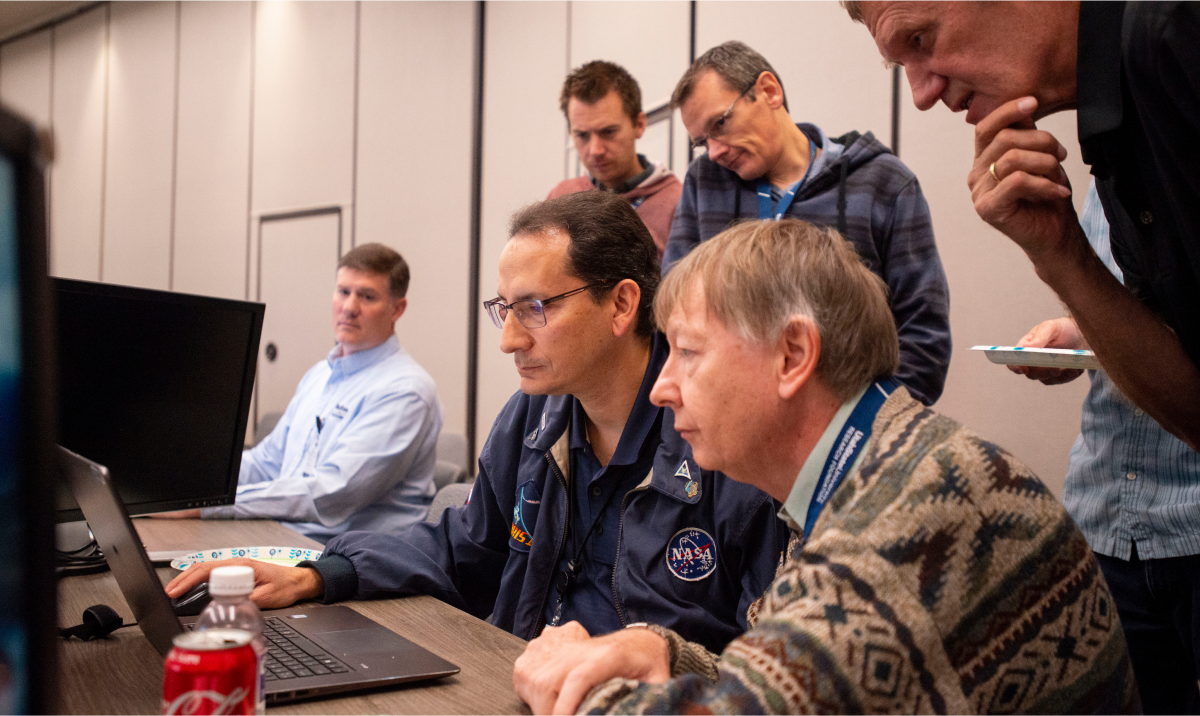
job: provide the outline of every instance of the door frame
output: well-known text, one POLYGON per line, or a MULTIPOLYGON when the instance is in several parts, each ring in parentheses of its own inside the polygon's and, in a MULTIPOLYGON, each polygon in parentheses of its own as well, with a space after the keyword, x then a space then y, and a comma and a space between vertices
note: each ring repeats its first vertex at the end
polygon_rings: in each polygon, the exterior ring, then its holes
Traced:
MULTIPOLYGON (((258 214, 256 232, 255 301, 261 303, 262 273, 262 254, 263 226, 267 223, 336 214, 338 221, 337 255, 339 259, 344 255, 343 247, 345 211, 343 205, 328 205, 313 208, 258 214)), ((260 418, 257 385, 261 371, 256 370, 253 406, 253 429, 257 430, 260 418)), ((260 354, 264 348, 260 346, 260 354)))

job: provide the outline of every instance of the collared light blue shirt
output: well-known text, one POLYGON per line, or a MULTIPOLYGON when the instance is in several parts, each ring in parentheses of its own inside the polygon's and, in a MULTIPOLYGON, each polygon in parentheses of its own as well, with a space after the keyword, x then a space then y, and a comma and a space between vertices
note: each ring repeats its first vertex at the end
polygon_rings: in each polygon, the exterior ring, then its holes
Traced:
MULTIPOLYGON (((1164 429, 1124 396, 1104 371, 1089 371, 1092 385, 1083 405, 1081 432, 1072 447, 1064 489, 1064 504, 1095 552, 1128 561, 1135 542, 1139 558, 1156 559, 1200 554, 1200 455, 1164 429)), ((1094 250, 1113 274, 1122 279, 1109 247, 1109 227, 1093 182, 1088 192, 1080 221, 1094 250)))
MULTIPOLYGON (((837 439, 858 403, 866 392, 875 383, 870 383, 842 404, 803 464, 789 495, 778 515, 792 530, 802 535, 810 504, 823 471, 824 465, 835 445, 837 439)), ((850 480, 857 472, 870 444, 868 438, 868 443, 863 445, 855 459, 841 480, 850 480)))
POLYGON ((283 417, 269 436, 251 450, 243 452, 235 505, 201 510, 204 518, 265 518, 278 520, 321 543, 349 529, 393 533, 424 519, 435 491, 433 483, 437 439, 444 419, 432 377, 403 350, 394 335, 377 347, 343 356, 339 345, 304 375, 283 417))

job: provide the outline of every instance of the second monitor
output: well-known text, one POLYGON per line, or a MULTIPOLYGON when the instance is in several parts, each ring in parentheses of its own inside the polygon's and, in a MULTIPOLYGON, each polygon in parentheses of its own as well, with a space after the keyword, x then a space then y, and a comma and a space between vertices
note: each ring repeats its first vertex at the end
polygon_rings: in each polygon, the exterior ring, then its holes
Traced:
MULTIPOLYGON (((263 304, 56 278, 52 289, 56 303, 59 370, 59 441, 65 448, 109 467, 118 480, 118 491, 131 515, 234 503, 251 401, 264 309, 263 304)), ((58 522, 83 519, 69 491, 61 490, 56 508, 58 522)))

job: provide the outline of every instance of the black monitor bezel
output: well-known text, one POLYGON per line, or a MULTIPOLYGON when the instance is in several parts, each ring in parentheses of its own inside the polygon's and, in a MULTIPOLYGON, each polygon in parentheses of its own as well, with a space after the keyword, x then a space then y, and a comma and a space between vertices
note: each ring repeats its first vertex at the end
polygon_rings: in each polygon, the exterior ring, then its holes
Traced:
MULTIPOLYGON (((265 307, 262 303, 78 280, 54 277, 52 281, 53 292, 72 291, 87 295, 139 300, 149 300, 181 306, 194 306, 198 305, 243 311, 249 314, 251 319, 251 341, 245 356, 238 408, 238 414, 227 466, 225 487, 221 495, 208 498, 135 503, 127 503, 126 507, 130 515, 137 515, 235 504, 241 458, 253 395, 265 307)), ((60 523, 84 520, 80 509, 55 510, 55 521, 60 523)), ((113 475, 114 482, 120 484, 121 475, 113 475)))
POLYGON ((30 713, 55 713, 58 709, 56 686, 58 682, 56 585, 54 571, 54 522, 52 517, 55 484, 60 480, 54 450, 57 429, 55 391, 54 314, 48 281, 48 247, 44 175, 42 153, 34 126, 15 114, 0 107, 0 151, 16 168, 17 214, 17 264, 20 286, 21 375, 18 396, 21 428, 18 440, 21 508, 24 519, 23 572, 26 581, 22 604, 27 629, 28 684, 27 705, 30 713))

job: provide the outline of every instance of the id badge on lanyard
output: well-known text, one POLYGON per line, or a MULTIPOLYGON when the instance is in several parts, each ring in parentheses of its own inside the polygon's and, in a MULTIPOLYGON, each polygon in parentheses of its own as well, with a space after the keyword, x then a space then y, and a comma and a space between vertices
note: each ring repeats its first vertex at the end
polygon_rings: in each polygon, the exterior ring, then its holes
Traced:
POLYGON ((804 526, 804 539, 808 538, 825 505, 840 483, 845 474, 854 464, 863 448, 869 441, 877 412, 898 385, 887 379, 872 383, 858 402, 835 441, 823 467, 821 475, 809 505, 804 526))
POLYGON ((769 219, 778 221, 785 215, 798 191, 804 184, 811 173, 815 160, 812 142, 804 135, 809 144, 809 162, 804 177, 798 182, 789 187, 783 194, 774 210, 772 210, 771 191, 771 185, 765 178, 759 181, 757 188, 758 214, 759 219, 769 219))

